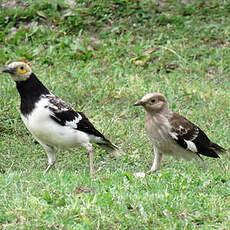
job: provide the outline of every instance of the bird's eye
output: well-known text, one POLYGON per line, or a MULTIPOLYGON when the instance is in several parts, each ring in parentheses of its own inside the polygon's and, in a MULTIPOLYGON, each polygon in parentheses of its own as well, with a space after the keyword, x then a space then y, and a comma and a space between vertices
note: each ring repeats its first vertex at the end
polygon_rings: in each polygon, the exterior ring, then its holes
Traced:
POLYGON ((155 103, 156 100, 155 99, 151 99, 151 103, 155 103))
POLYGON ((21 66, 17 68, 17 72, 20 74, 24 74, 27 73, 28 70, 27 69, 25 66, 21 66))

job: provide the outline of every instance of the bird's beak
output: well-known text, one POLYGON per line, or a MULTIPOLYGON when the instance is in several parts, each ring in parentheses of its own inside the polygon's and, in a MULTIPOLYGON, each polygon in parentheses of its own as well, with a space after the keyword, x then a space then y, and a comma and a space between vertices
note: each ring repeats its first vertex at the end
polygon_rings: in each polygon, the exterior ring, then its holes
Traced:
POLYGON ((6 68, 1 71, 5 73, 14 74, 15 72, 16 71, 12 68, 6 68))
POLYGON ((135 106, 143 106, 145 104, 141 101, 137 102, 134 104, 132 105, 135 106))

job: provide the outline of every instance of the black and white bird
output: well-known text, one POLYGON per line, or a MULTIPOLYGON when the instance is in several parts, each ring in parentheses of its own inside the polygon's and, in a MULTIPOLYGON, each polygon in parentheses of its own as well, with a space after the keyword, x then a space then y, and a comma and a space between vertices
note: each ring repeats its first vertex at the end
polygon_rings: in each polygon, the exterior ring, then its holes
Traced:
POLYGON ((32 71, 31 67, 25 62, 22 61, 18 62, 14 62, 8 65, 9 66, 2 71, 5 73, 9 73, 16 84, 17 89, 20 95, 21 101, 20 109, 21 113, 21 117, 24 123, 33 136, 44 148, 48 156, 48 166, 45 171, 46 174, 56 162, 56 149, 67 149, 79 146, 83 146, 89 151, 90 165, 90 173, 91 177, 95 173, 93 163, 93 158, 92 143, 96 143, 107 150, 114 153, 114 155, 120 155, 120 151, 117 146, 112 143, 99 132, 82 112, 76 112, 67 104, 59 98, 52 94, 40 81, 32 71))
POLYGON ((144 96, 141 100, 134 104, 134 106, 143 106, 147 112, 145 120, 145 128, 148 135, 154 146, 154 160, 151 168, 148 173, 154 172, 159 169, 163 154, 164 155, 169 155, 173 156, 177 158, 182 158, 188 160, 195 159, 201 167, 205 170, 205 165, 203 160, 200 155, 215 158, 219 158, 218 153, 222 153, 225 152, 225 149, 218 145, 210 141, 206 134, 197 126, 188 120, 184 117, 174 112, 169 109, 167 100, 165 96, 159 93, 152 93, 144 96))

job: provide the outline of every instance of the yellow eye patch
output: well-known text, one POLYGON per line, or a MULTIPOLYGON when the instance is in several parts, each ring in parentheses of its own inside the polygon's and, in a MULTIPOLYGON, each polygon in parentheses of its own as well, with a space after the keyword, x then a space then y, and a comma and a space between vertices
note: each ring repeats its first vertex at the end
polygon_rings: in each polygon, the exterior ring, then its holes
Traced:
POLYGON ((26 74, 24 73, 28 72, 27 68, 23 66, 21 66, 17 68, 17 72, 20 74, 26 74))

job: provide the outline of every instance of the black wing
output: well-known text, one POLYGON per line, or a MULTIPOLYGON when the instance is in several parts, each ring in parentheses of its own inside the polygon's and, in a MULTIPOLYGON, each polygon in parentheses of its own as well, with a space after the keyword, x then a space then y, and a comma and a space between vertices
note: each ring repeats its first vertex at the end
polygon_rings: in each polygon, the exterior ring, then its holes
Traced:
POLYGON ((215 143, 212 143, 204 132, 197 126, 182 116, 178 114, 174 113, 172 117, 169 120, 170 123, 172 128, 170 134, 173 139, 182 147, 193 152, 195 152, 206 156, 215 158, 219 158, 218 154, 213 150, 216 150, 213 145, 215 143))
POLYGON ((78 125, 78 130, 80 130, 89 134, 100 137, 104 140, 107 141, 107 140, 93 125, 89 120, 82 112, 78 112, 78 114, 80 114, 82 118, 79 122, 78 125))
POLYGON ((73 110, 70 106, 59 98, 53 95, 48 95, 49 103, 48 108, 52 111, 52 115, 50 115, 51 118, 59 124, 63 126, 69 126, 74 129, 85 132, 85 133, 96 136, 96 137, 100 137, 104 140, 106 140, 104 136, 97 130, 85 115, 81 112, 77 112, 73 110))

